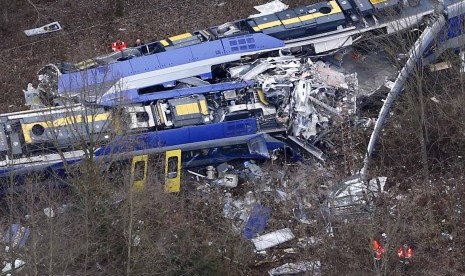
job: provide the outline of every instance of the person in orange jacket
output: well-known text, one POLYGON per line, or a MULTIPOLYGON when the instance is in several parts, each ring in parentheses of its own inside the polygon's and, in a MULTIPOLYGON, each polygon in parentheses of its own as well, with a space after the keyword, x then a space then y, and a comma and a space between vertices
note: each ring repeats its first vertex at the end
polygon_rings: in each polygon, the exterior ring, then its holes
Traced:
POLYGON ((125 42, 120 40, 119 38, 116 42, 113 42, 111 46, 113 51, 119 51, 123 50, 127 48, 127 46, 125 42))
POLYGON ((413 249, 408 246, 408 244, 404 243, 402 246, 397 249, 397 254, 399 258, 399 260, 402 266, 402 270, 405 271, 407 270, 407 265, 408 265, 413 254, 413 249))

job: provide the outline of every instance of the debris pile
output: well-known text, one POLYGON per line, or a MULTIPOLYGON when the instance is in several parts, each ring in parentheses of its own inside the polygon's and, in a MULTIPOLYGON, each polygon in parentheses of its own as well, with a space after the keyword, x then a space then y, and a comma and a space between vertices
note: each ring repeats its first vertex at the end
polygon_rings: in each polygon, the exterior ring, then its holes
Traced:
POLYGON ((320 164, 316 163, 310 166, 296 166, 285 163, 258 163, 251 161, 240 162, 236 161, 202 168, 192 168, 189 172, 190 179, 194 185, 185 185, 195 187, 202 197, 209 198, 214 190, 223 190, 221 201, 223 205, 223 217, 230 221, 234 232, 250 242, 256 253, 256 266, 273 264, 269 275, 284 275, 308 272, 312 275, 319 275, 322 266, 318 259, 300 259, 310 256, 308 252, 313 251, 326 239, 332 237, 334 224, 347 222, 349 218, 358 219, 369 216, 372 210, 374 200, 383 189, 386 182, 386 177, 378 177, 366 183, 356 177, 337 184, 333 181, 334 177, 320 164), (222 185, 225 175, 234 175, 234 185, 222 185))
POLYGON ((321 61, 314 62, 310 59, 303 59, 290 55, 282 55, 277 57, 258 59, 251 63, 233 67, 229 69, 231 77, 248 81, 253 80, 263 93, 264 99, 259 98, 264 104, 275 106, 277 120, 286 125, 288 138, 320 160, 324 161, 324 150, 333 147, 329 137, 335 126, 346 120, 356 112, 356 99, 358 91, 357 74, 343 74, 321 61))
POLYGON ((8 261, 4 260, 4 266, 2 269, 2 275, 11 275, 15 272, 22 270, 26 264, 24 260, 18 259, 21 257, 20 250, 24 248, 29 238, 30 232, 29 227, 25 227, 18 224, 11 224, 6 230, 3 238, 3 242, 5 245, 5 252, 11 254, 15 259, 8 261))

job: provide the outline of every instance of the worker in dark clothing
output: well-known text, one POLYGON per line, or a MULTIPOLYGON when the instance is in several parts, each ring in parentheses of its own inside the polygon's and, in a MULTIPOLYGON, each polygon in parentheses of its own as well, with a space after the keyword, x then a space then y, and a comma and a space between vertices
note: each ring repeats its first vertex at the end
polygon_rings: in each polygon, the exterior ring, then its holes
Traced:
POLYGON ((135 43, 133 47, 138 47, 142 45, 141 39, 137 38, 135 43))

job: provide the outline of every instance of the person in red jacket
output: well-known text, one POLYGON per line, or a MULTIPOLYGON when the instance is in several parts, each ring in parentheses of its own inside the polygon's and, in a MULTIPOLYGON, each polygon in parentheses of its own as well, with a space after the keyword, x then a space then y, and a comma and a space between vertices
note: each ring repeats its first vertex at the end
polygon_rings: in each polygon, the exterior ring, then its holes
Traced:
POLYGON ((408 244, 404 243, 402 246, 397 249, 397 254, 399 258, 399 260, 402 266, 402 270, 405 271, 407 270, 407 265, 408 265, 413 254, 413 249, 408 246, 408 244))
POLYGON ((127 48, 127 46, 125 42, 118 39, 115 43, 114 41, 111 46, 112 46, 112 50, 115 51, 119 51, 123 50, 127 48))
POLYGON ((379 267, 381 265, 381 261, 384 253, 385 251, 385 246, 378 240, 374 239, 373 241, 372 239, 372 247, 374 255, 375 264, 379 267))

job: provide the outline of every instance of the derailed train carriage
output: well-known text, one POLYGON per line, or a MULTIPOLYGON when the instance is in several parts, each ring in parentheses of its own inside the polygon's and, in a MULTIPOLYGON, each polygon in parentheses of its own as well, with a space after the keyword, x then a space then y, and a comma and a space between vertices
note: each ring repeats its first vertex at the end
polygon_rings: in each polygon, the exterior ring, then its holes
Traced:
POLYGON ((349 46, 363 34, 374 33, 393 33, 411 26, 433 12, 433 3, 428 1, 421 2, 415 6, 404 6, 403 2, 396 0, 332 0, 330 1, 295 8, 271 14, 231 22, 218 26, 179 35, 76 63, 64 63, 46 66, 39 71, 41 83, 36 92, 42 94, 45 105, 54 104, 63 104, 63 98, 76 102, 91 102, 109 106, 147 101, 147 95, 173 89, 184 83, 185 78, 197 77, 213 85, 224 80, 223 70, 228 64, 240 62, 242 59, 273 55, 285 49, 295 54, 319 54, 349 46), (57 97, 61 100, 53 102, 57 97))
MULTIPOLYGON (((78 163, 90 153, 85 148, 91 148, 95 158, 105 161, 129 160, 135 156, 141 160, 148 160, 142 156, 176 150, 191 154, 181 161, 186 166, 197 166, 243 158, 265 159, 270 157, 270 151, 283 150, 294 160, 300 159, 298 155, 274 134, 285 134, 285 128, 276 121, 275 112, 264 100, 263 92, 256 88, 253 81, 232 79, 226 69, 246 59, 288 53, 305 55, 326 53, 350 45, 363 34, 390 34, 409 28, 433 13, 435 3, 428 1, 405 4, 395 0, 352 0, 330 1, 237 21, 199 31, 188 33, 73 64, 48 65, 39 71, 40 84, 36 90, 31 85, 26 92, 26 103, 43 109, 0 115, 0 176, 63 168, 64 164, 78 163), (227 149, 236 146, 244 150, 238 152, 227 149), (198 150, 208 153, 199 158, 198 150)), ((451 22, 463 15, 449 12, 451 22)), ((461 1, 446 1, 447 8, 456 5, 461 1)), ((133 171, 138 162, 133 160, 133 171)))
MULTIPOLYGON (((241 91, 244 103, 237 101, 231 106, 224 100, 225 94, 193 95, 184 97, 161 99, 148 105, 138 106, 122 106, 109 108, 93 105, 84 105, 78 104, 71 106, 46 108, 0 115, 0 179, 37 172, 64 173, 67 165, 79 164, 83 159, 92 157, 94 161, 109 163, 135 159, 133 167, 143 162, 146 169, 149 156, 176 151, 178 160, 176 167, 194 167, 220 163, 240 159, 269 159, 272 152, 280 152, 287 155, 290 160, 296 161, 301 157, 283 142, 267 134, 283 132, 284 128, 273 119, 275 110, 258 101, 251 103, 249 97, 258 99, 256 88, 250 87, 241 91), (243 107, 236 110, 239 105, 243 107)), ((179 180, 176 185, 171 184, 167 186, 167 191, 179 191, 179 180)))

